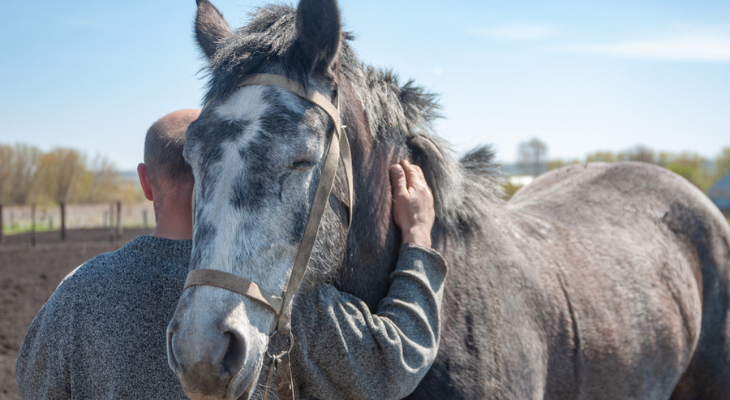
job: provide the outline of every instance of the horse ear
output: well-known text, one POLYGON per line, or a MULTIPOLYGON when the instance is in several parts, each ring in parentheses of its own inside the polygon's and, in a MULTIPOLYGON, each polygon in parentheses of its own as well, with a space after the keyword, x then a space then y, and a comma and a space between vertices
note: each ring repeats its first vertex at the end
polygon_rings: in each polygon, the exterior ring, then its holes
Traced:
POLYGON ((337 60, 341 46, 342 36, 342 28, 339 9, 336 0, 301 0, 298 6, 296 23, 297 33, 297 43, 302 53, 304 66, 309 72, 318 71, 327 74, 331 73, 333 66, 337 60))
POLYGON ((221 41, 233 35, 232 32, 220 11, 212 4, 207 0, 196 0, 198 8, 195 24, 195 35, 199 45, 208 58, 212 58, 218 48, 221 41))

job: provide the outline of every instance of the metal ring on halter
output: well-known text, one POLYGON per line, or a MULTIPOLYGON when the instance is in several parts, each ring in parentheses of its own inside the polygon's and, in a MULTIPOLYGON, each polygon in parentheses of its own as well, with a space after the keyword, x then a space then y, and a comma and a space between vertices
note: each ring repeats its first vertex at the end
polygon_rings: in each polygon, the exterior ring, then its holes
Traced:
POLYGON ((267 348, 266 355, 273 359, 280 358, 288 354, 292 351, 293 347, 293 336, 291 332, 280 332, 277 330, 270 335, 269 348, 267 348), (272 342, 271 338, 281 335, 286 336, 288 340, 289 345, 287 350, 282 350, 279 354, 273 355, 269 351, 272 346, 272 342))

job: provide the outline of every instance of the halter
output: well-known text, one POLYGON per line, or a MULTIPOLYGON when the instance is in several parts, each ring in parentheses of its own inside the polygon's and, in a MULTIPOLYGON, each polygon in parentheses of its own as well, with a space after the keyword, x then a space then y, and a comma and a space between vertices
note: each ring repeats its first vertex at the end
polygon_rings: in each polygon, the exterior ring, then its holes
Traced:
MULTIPOLYGON (((192 286, 204 285, 217 287, 238 293, 262 304, 276 315, 269 333, 271 343, 274 336, 280 335, 287 336, 288 348, 275 354, 266 353, 270 357, 269 370, 263 399, 267 399, 274 366, 277 371, 276 377, 279 400, 294 400, 293 383, 291 375, 290 354, 293 344, 291 329, 292 302, 305 274, 317 235, 318 230, 334 181, 338 166, 338 159, 343 160, 348 187, 348 231, 352 221, 353 203, 353 186, 352 163, 349 142, 339 115, 339 93, 337 97, 337 107, 322 95, 314 90, 308 90, 301 84, 283 76, 271 74, 257 74, 249 77, 236 87, 260 85, 281 87, 315 104, 327 113, 333 121, 334 129, 328 135, 331 139, 314 198, 308 221, 293 264, 293 268, 285 289, 281 297, 269 293, 261 288, 255 283, 231 274, 219 270, 199 269, 190 271, 185 282, 184 290, 192 286), (331 135, 336 135, 336 140, 331 135)), ((207 109, 213 103, 212 98, 203 109, 207 109)), ((195 209, 193 194, 193 215, 195 209)))

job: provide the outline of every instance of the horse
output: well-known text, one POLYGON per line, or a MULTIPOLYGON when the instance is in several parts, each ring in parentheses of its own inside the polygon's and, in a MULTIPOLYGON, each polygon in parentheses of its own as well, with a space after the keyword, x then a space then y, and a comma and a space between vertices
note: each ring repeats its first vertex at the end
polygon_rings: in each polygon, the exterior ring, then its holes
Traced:
MULTIPOLYGON (((210 62, 206 107, 187 132, 185 155, 195 174, 194 240, 190 268, 223 271, 250 280, 271 293, 283 293, 313 199, 334 122, 319 107, 279 87, 260 85, 238 87, 247 76, 263 73, 284 76, 338 104, 351 148, 354 197, 348 197, 348 178, 340 161, 300 294, 320 284, 331 284, 364 300, 372 310, 386 294, 398 254, 400 234, 392 219, 388 166, 407 158, 422 168, 434 195, 436 218, 431 241, 450 266, 443 298, 441 343, 434 364, 409 399, 722 399, 730 394, 730 321, 728 317, 730 269, 730 226, 706 196, 683 179, 665 169, 642 163, 572 165, 543 175, 506 202, 503 198, 490 147, 480 146, 458 159, 432 126, 440 111, 436 96, 410 81, 402 85, 394 73, 361 64, 350 46, 353 36, 343 30, 336 0, 301 0, 296 8, 272 5, 258 9, 246 26, 233 33, 219 11, 207 0, 197 0, 196 38, 210 62)), ((255 301, 216 287, 200 286, 184 290, 168 331, 169 363, 191 398, 249 398, 260 393, 273 314, 255 301)))

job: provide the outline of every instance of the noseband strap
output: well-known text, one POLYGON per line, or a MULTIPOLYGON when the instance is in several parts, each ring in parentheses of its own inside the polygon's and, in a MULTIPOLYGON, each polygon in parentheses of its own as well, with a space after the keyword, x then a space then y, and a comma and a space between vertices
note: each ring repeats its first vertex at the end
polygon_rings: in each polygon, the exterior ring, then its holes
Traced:
POLYGON ((197 269, 189 272, 184 287, 187 288, 193 286, 204 285, 217 287, 241 294, 242 295, 258 301, 267 307, 278 316, 281 312, 283 302, 282 298, 271 294, 262 289, 257 285, 252 282, 242 279, 234 275, 221 271, 205 269, 197 269))
MULTIPOLYGON (((303 279, 309 262, 323 214, 336 176, 339 159, 343 162, 348 189, 348 231, 352 220, 354 191, 351 153, 348 139, 339 115, 339 93, 337 97, 337 107, 318 92, 306 88, 299 83, 283 76, 271 74, 256 74, 248 77, 236 87, 259 85, 279 87, 315 104, 327 113, 333 121, 334 133, 323 165, 305 230, 294 261, 293 268, 285 289, 281 297, 270 294, 254 283, 242 278, 217 270, 198 269, 190 272, 185 284, 185 289, 192 286, 204 285, 217 287, 238 293, 257 301, 273 311, 276 316, 275 323, 269 335, 287 335, 292 344, 291 322, 293 298, 303 279)), ((294 400, 293 387, 289 357, 289 349, 272 356, 269 365, 270 371, 276 366, 278 396, 280 400, 294 400)), ((271 376, 271 371, 267 379, 267 390, 263 396, 266 400, 271 376)), ((206 109, 212 104, 212 100, 203 108, 206 109)))

